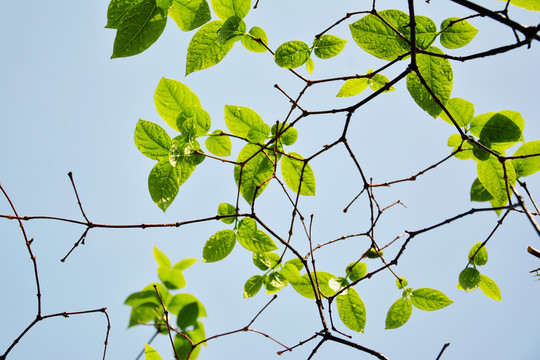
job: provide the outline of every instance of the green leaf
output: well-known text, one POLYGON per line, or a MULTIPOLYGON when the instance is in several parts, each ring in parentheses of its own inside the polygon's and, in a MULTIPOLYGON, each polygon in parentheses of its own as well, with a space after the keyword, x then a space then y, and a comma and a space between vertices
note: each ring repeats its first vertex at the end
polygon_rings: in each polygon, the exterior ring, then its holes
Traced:
POLYGON ((486 264, 488 260, 488 252, 484 245, 477 253, 477 249, 481 247, 481 242, 479 242, 476 244, 470 249, 468 259, 471 263, 475 265, 482 266, 486 264), (476 253, 476 255, 473 260, 473 256, 475 255, 476 253))
MULTIPOLYGON (((465 127, 470 124, 473 118, 474 114, 474 105, 468 101, 460 98, 450 98, 445 106, 452 116, 456 122, 460 127, 465 127)), ((444 121, 452 125, 454 125, 445 111, 441 111, 439 115, 444 121)))
POLYGON ((169 161, 172 166, 179 167, 183 163, 187 164, 194 167, 200 164, 205 158, 200 147, 199 143, 193 139, 188 142, 182 135, 172 140, 172 144, 169 153, 169 161))
POLYGON ((240 17, 236 16, 231 16, 233 17, 228 18, 225 22, 221 28, 218 33, 219 41, 223 43, 229 41, 235 41, 241 40, 242 36, 246 33, 246 25, 244 21, 240 17))
MULTIPOLYGON (((226 203, 220 203, 218 207, 218 216, 220 216, 231 215, 236 214, 236 209, 233 205, 226 203)), ((221 221, 227 224, 231 224, 235 221, 236 217, 228 217, 226 218, 222 218, 221 221)))
POLYGON ((254 265, 258 267, 260 270, 265 271, 269 269, 273 268, 277 265, 279 260, 280 260, 280 256, 278 254, 271 252, 261 252, 263 253, 254 252, 253 255, 253 261, 254 265))
MULTIPOLYGON (((174 339, 174 344, 175 350, 180 360, 187 360, 188 356, 190 360, 194 360, 198 357, 201 347, 202 346, 198 346, 193 349, 191 344, 184 336, 177 334, 174 339)), ((183 331, 182 333, 190 338, 193 343, 198 343, 206 338, 203 324, 201 322, 197 321, 192 331, 183 331)))
POLYGON ((453 303, 445 294, 440 291, 435 289, 425 288, 420 288, 412 291, 411 298, 412 304, 417 308, 421 310, 428 311, 432 311, 441 309, 453 303))
POLYGON ((478 32, 478 30, 468 22, 465 20, 460 21, 460 18, 454 17, 446 19, 441 23, 441 33, 440 38, 441 44, 445 47, 449 49, 454 49, 462 47, 468 44, 475 37, 478 32))
POLYGON ((481 139, 490 143, 495 148, 499 150, 503 150, 512 146, 522 139, 522 132, 524 125, 524 121, 518 113, 510 112, 500 112, 493 114, 494 113, 483 114, 476 117, 472 120, 471 127, 471 132, 481 139))
POLYGON ((471 197, 471 201, 475 201, 480 202, 489 201, 493 199, 493 196, 489 193, 479 180, 480 179, 476 178, 473 183, 471 187, 470 195, 471 197))
MULTIPOLYGON (((261 253, 264 252, 268 252, 274 250, 278 248, 270 237, 262 231, 256 229, 254 233, 248 235, 246 231, 241 231, 242 227, 242 222, 241 222, 238 230, 237 237, 239 243, 245 248, 250 251, 261 253)), ((249 218, 244 218, 243 221, 249 218)))
POLYGON ((186 305, 181 308, 177 315, 177 324, 184 332, 188 327, 196 325, 199 315, 199 307, 197 302, 193 302, 186 305))
POLYGON ((262 53, 267 51, 267 48, 259 42, 254 39, 260 38, 264 44, 268 45, 268 38, 265 32, 262 28, 255 26, 250 29, 248 34, 246 34, 241 38, 241 42, 246 49, 253 52, 262 53))
MULTIPOLYGON (((308 273, 300 276, 297 268, 291 264, 286 264, 281 271, 296 291, 301 295, 310 299, 315 299, 315 296, 311 282, 308 273)), ((316 273, 316 278, 319 285, 319 289, 325 297, 332 296, 337 292, 329 286, 329 281, 336 277, 336 276, 330 273, 320 271, 316 273)), ((314 282, 315 280, 315 274, 311 273, 314 282)))
POLYGON ((235 166, 234 171, 235 180, 240 189, 240 193, 249 204, 251 204, 255 198, 261 194, 268 184, 267 180, 274 174, 274 166, 272 162, 262 150, 259 146, 251 144, 247 144, 241 151, 238 156, 237 161, 238 165, 235 166))
POLYGON ((148 183, 149 191, 152 199, 160 209, 161 209, 165 212, 174 200, 178 192, 180 184, 179 183, 179 169, 171 165, 169 161, 159 161, 154 167, 149 174, 148 183))
POLYGON ((299 270, 301 270, 304 268, 304 264, 302 263, 301 259, 297 258, 295 258, 286 262, 285 265, 289 264, 295 267, 299 270))
POLYGON ((480 287, 483 293, 490 298, 498 301, 502 301, 501 293, 499 288, 495 282, 492 279, 485 275, 481 274, 481 278, 480 287))
POLYGON ((288 124, 278 123, 277 127, 276 124, 272 125, 271 131, 272 135, 276 135, 279 131, 281 134, 279 138, 284 145, 289 145, 287 146, 293 145, 296 141, 298 137, 298 131, 293 127, 288 124))
POLYGON ((304 162, 303 158, 299 153, 291 152, 281 160, 281 172, 284 179, 289 188, 296 193, 307 196, 314 196, 316 187, 314 174, 309 164, 304 162))
POLYGON ((186 69, 186 76, 192 72, 208 68, 220 62, 234 46, 234 41, 228 41, 224 43, 220 42, 218 33, 224 23, 222 20, 216 20, 208 23, 201 27, 195 34, 191 40, 187 50, 186 69))
POLYGON ((191 141, 199 137, 207 135, 211 125, 211 121, 210 116, 205 110, 200 107, 195 105, 196 106, 190 106, 185 108, 183 112, 178 116, 177 120, 177 126, 180 131, 184 137, 187 141, 191 141))
POLYGON ((336 36, 324 34, 319 38, 314 40, 313 44, 314 52, 316 56, 322 59, 328 59, 333 57, 339 54, 343 50, 345 46, 347 41, 336 36))
POLYGON ((183 260, 182 260, 174 265, 173 268, 174 269, 182 271, 187 269, 193 265, 197 260, 198 259, 192 258, 188 258, 183 260))
POLYGON ((451 151, 453 152, 457 151, 460 144, 462 151, 454 154, 455 157, 462 160, 472 159, 474 158, 473 151, 474 147, 471 143, 462 141, 461 135, 457 134, 452 134, 449 138, 447 143, 449 147, 455 148, 451 151))
POLYGON ((306 69, 311 76, 314 70, 314 63, 312 59, 310 58, 309 58, 306 63, 306 69))
MULTIPOLYGON (((519 177, 532 175, 533 174, 540 170, 540 156, 531 157, 520 159, 512 159, 511 162, 515 169, 517 176, 519 177)), ((528 142, 522 145, 512 156, 520 156, 525 155, 540 154, 540 140, 536 140, 534 141, 528 142)))
MULTIPOLYGON (((425 54, 417 54, 417 65, 420 73, 425 80, 428 86, 439 99, 444 106, 451 96, 453 75, 450 62, 446 59, 425 54)), ((435 118, 441 113, 442 109, 436 102, 434 98, 423 85, 414 71, 407 75, 407 89, 417 104, 429 114, 435 118)), ((437 54, 444 54, 441 50, 435 47, 430 47, 427 51, 437 54)))
MULTIPOLYGON (((422 49, 426 49, 430 47, 433 43, 438 35, 437 30, 436 24, 430 18, 423 16, 415 16, 416 24, 416 45, 422 49)), ((407 34, 407 39, 410 39, 410 28, 406 28, 408 29, 404 30, 407 34)))
POLYGON ((309 46, 305 43, 301 41, 288 41, 279 46, 276 50, 274 58, 277 65, 283 68, 289 69, 293 69, 298 67, 302 65, 307 62, 310 57, 310 50, 309 46))
POLYGON ((270 128, 255 111, 247 107, 236 106, 232 105, 225 105, 225 122, 227 127, 231 133, 237 136, 248 139, 253 142, 262 142, 267 138, 270 132, 270 128))
POLYGON ((173 269, 169 267, 160 266, 157 270, 159 278, 164 285, 169 289, 180 289, 186 286, 186 282, 183 274, 181 270, 173 269))
POLYGON ((167 268, 171 268, 172 265, 168 257, 161 251, 156 247, 154 246, 153 250, 153 254, 158 266, 167 268))
POLYGON ((227 156, 231 155, 232 148, 232 144, 229 136, 223 135, 224 134, 222 130, 215 130, 205 141, 206 148, 213 154, 217 156, 227 156))
MULTIPOLYGON (((198 318, 205 317, 207 316, 206 310, 201 302, 194 296, 190 294, 185 293, 181 293, 172 297, 167 307, 172 314, 178 315, 182 309, 188 305, 193 304, 193 303, 197 304, 197 313, 198 318)), ((176 320, 180 322, 182 324, 182 320, 176 320)))
POLYGON ((247 298, 252 297, 256 295, 259 291, 263 283, 264 277, 260 275, 254 275, 247 280, 244 286, 243 298, 247 298))
POLYGON ((112 58, 132 56, 140 53, 148 48, 158 39, 165 28, 167 20, 167 11, 157 6, 156 0, 138 0, 131 6, 126 8, 125 14, 121 17, 121 21, 118 25, 117 33, 114 41, 112 58))
POLYGON ((173 0, 172 5, 168 13, 173 19, 182 31, 191 31, 201 26, 211 20, 210 10, 206 0, 173 0))
MULTIPOLYGON (((477 162, 477 167, 478 179, 486 189, 493 197, 491 201, 493 207, 505 206, 508 201, 507 188, 505 178, 505 172, 502 165, 496 156, 490 155, 486 161, 481 161, 477 162)), ((516 174, 511 162, 505 162, 508 189, 511 193, 510 187, 516 184, 516 174)))
POLYGON ((133 7, 143 0, 112 0, 109 4, 107 12, 107 23, 105 28, 117 29, 119 25, 122 21, 124 17, 129 11, 133 7))
POLYGON ((396 285, 398 289, 405 289, 408 284, 408 282, 405 278, 401 277, 397 278, 396 279, 396 285))
POLYGON ((159 319, 158 314, 155 309, 159 309, 157 310, 162 314, 161 305, 157 305, 152 303, 145 303, 140 305, 133 308, 130 314, 130 317, 128 327, 131 327, 157 320, 159 319))
POLYGON ((162 360, 162 358, 156 350, 149 345, 147 344, 145 344, 144 352, 146 360, 162 360))
POLYGON ((212 0, 211 2, 213 10, 220 19, 225 20, 233 16, 237 16, 243 19, 249 12, 251 7, 251 0, 212 0))
POLYGON ((179 81, 169 79, 162 77, 156 89, 154 96, 154 102, 158 113, 173 129, 180 131, 177 124, 178 117, 188 108, 195 106, 201 107, 200 101, 196 94, 191 91, 188 87, 179 81))
MULTIPOLYGON (((349 281, 344 277, 335 277, 332 279, 330 279, 328 284, 331 289, 337 293, 347 286, 349 285, 349 281)), ((345 293, 349 290, 345 290, 344 293, 345 293)))
MULTIPOLYGON (((510 4, 519 7, 529 10, 538 11, 540 11, 540 1, 538 0, 510 0, 510 4)), ((506 0, 498 0, 501 1, 505 1, 506 3, 506 0)))
POLYGON ((348 97, 357 95, 364 91, 367 88, 369 80, 366 78, 359 78, 355 79, 349 79, 345 81, 345 82, 336 96, 339 97, 348 97))
MULTIPOLYGON (((373 77, 368 79, 368 84, 371 88, 373 91, 377 91, 383 88, 389 81, 389 79, 385 76, 381 74, 377 73, 373 77)), ((397 90, 392 86, 388 89, 383 91, 384 92, 388 92, 397 90)), ((372 73, 372 70, 369 70, 367 74, 372 73)))
POLYGON ((351 330, 364 333, 364 331, 366 320, 366 312, 365 305, 355 289, 349 288, 346 293, 341 294, 336 297, 336 304, 339 315, 343 323, 351 330))
MULTIPOLYGON (((409 44, 392 29, 376 16, 370 14, 350 25, 351 34, 358 45, 364 50, 372 55, 381 59, 391 61, 411 50, 409 44)), ((401 11, 392 9, 390 10, 380 11, 379 15, 383 18, 395 29, 405 34, 409 23, 409 16, 401 11)))
POLYGON ((410 319, 412 312, 412 302, 410 299, 402 297, 395 301, 388 311, 385 324, 385 329, 394 329, 398 328, 402 326, 410 319))
POLYGON ((124 302, 125 304, 134 308, 147 303, 151 303, 156 306, 161 306, 159 299, 154 289, 150 290, 145 290, 131 294, 128 297, 124 302))
POLYGON ((471 267, 467 267, 460 273, 459 278, 458 288, 460 288, 468 292, 476 289, 480 286, 481 280, 481 275, 479 271, 475 268, 471 267))
POLYGON ((268 276, 264 277, 264 285, 267 291, 267 294, 270 294, 275 293, 279 291, 284 287, 288 285, 288 281, 284 275, 282 275, 280 271, 273 271, 275 272, 271 272, 268 276))
POLYGON ((366 275, 367 271, 367 265, 363 262, 354 262, 350 264, 349 264, 346 269, 346 273, 347 277, 349 277, 351 281, 355 281, 360 279, 364 277, 366 275))
POLYGON ((228 256, 232 251, 235 245, 236 241, 235 235, 233 231, 228 229, 226 230, 222 230, 218 232, 211 236, 204 246, 203 251, 203 262, 216 262, 222 260, 228 256))
POLYGON ((145 156, 155 160, 163 160, 168 158, 170 146, 171 146, 171 139, 164 129, 154 123, 140 119, 136 126, 134 139, 137 147, 145 156))

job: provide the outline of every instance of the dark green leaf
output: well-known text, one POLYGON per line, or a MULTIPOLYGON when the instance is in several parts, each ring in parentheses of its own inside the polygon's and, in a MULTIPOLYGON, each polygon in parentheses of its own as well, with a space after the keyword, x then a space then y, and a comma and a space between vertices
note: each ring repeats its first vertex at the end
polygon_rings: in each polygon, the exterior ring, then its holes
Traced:
POLYGON ((142 290, 144 291, 134 293, 128 296, 124 303, 129 306, 136 307, 146 303, 151 303, 156 306, 160 306, 160 302, 158 296, 153 288, 150 290, 142 290))
POLYGON ((246 34, 242 37, 241 41, 244 47, 248 50, 254 52, 262 53, 267 51, 267 48, 258 41, 254 40, 257 38, 261 39, 264 44, 268 45, 268 38, 265 32, 262 28, 255 26, 250 29, 248 34, 246 34))
POLYGON ((310 196, 314 196, 316 187, 314 174, 309 164, 304 162, 302 156, 297 153, 291 152, 281 160, 281 172, 284 179, 289 188, 300 195, 310 196))
POLYGON ((343 323, 351 330, 364 333, 364 331, 366 320, 366 312, 365 305, 355 289, 349 288, 346 292, 342 293, 336 297, 336 304, 339 315, 343 323))
POLYGON ((280 271, 274 271, 264 278, 264 285, 267 291, 267 294, 270 294, 275 293, 279 291, 284 287, 288 285, 288 281, 284 275, 282 275, 280 271))
POLYGON ((243 19, 249 12, 251 7, 251 0, 212 0, 211 3, 215 13, 220 19, 225 20, 233 16, 237 16, 243 19))
POLYGON ((209 6, 206 0, 173 0, 172 5, 169 11, 169 16, 171 16, 181 30, 188 31, 195 29, 210 21, 211 17, 209 6))
MULTIPOLYGON (((219 216, 230 215, 236 214, 236 209, 233 205, 226 203, 220 203, 218 207, 218 214, 219 216)), ((226 218, 222 218, 221 221, 227 224, 231 224, 235 221, 236 217, 228 217, 226 218)))
MULTIPOLYGON (((540 170, 540 156, 531 157, 520 159, 512 159, 511 161, 515 169, 516 173, 518 177, 527 176, 531 175, 535 173, 540 170)), ((535 154, 540 154, 540 140, 536 140, 534 141, 528 142, 522 145, 513 155, 514 156, 530 155, 535 154)))
POLYGON ((221 28, 218 33, 219 39, 220 42, 224 43, 228 41, 236 41, 240 40, 242 36, 246 33, 246 25, 244 21, 240 17, 236 16, 231 16, 233 17, 228 18, 225 22, 221 28))
POLYGON ((199 307, 198 302, 193 302, 187 304, 181 308, 177 315, 177 324, 184 332, 188 327, 193 326, 197 323, 197 319, 199 318, 199 307))
POLYGON ((274 174, 274 166, 272 162, 262 150, 259 146, 251 144, 247 144, 241 151, 237 159, 237 163, 241 165, 235 165, 234 172, 235 180, 240 189, 240 193, 249 204, 253 203, 254 198, 260 195, 264 190, 268 184, 267 180, 274 174), (245 165, 241 166, 245 161, 245 165))
POLYGON ((385 324, 385 329, 394 329, 398 328, 402 326, 409 320, 412 313, 412 303, 410 299, 402 297, 395 301, 388 311, 385 324))
POLYGON ((496 113, 487 113, 476 116, 471 123, 470 130, 472 134, 482 139, 485 139, 489 141, 493 144, 493 149, 500 150, 504 150, 514 145, 519 141, 523 141, 522 134, 524 127, 524 120, 520 113, 508 110, 507 110, 496 113))
POLYGON ((283 68, 289 69, 293 69, 298 67, 306 63, 310 56, 310 50, 309 46, 305 43, 301 41, 289 41, 282 44, 276 49, 274 58, 277 65, 283 68))
POLYGON ((236 236, 232 230, 221 230, 210 237, 208 241, 205 244, 203 250, 203 262, 216 262, 221 260, 227 257, 232 251, 235 245, 236 241, 236 236))
POLYGON ((154 96, 154 102, 157 111, 164 120, 175 130, 180 131, 177 124, 177 120, 187 108, 194 107, 201 107, 200 101, 196 94, 191 91, 188 87, 179 81, 169 79, 162 77, 156 89, 154 96))
POLYGON ((232 145, 231 141, 229 136, 223 135, 224 134, 222 130, 215 130, 205 141, 206 148, 213 154, 217 156, 227 156, 231 155, 232 145))
POLYGON ((435 289, 425 288, 420 288, 412 291, 411 298, 412 304, 417 308, 421 310, 428 311, 432 311, 441 309, 453 303, 445 294, 440 291, 435 289))
POLYGON ((172 265, 168 257, 161 251, 158 248, 154 246, 153 250, 153 254, 158 266, 168 268, 170 268, 172 265))
POLYGON ((468 22, 465 20, 459 21, 460 19, 456 17, 452 17, 444 20, 441 24, 441 33, 440 40, 442 45, 447 48, 452 49, 458 48, 462 47, 466 45, 475 37, 478 32, 478 30, 468 22))
MULTIPOLYGON (((417 63, 419 71, 428 86, 442 103, 444 105, 450 97, 452 89, 453 72, 449 61, 443 58, 424 54, 417 54, 417 63)), ((436 117, 441 113, 442 109, 437 103, 435 99, 424 86, 414 71, 407 75, 407 89, 417 104, 431 116, 436 117)), ((441 50, 435 47, 430 47, 427 51, 437 54, 444 54, 441 50)))
POLYGON ((186 69, 186 75, 196 71, 208 68, 220 62, 234 46, 234 41, 229 41, 224 43, 220 42, 218 32, 224 24, 224 22, 220 20, 216 20, 208 23, 201 27, 192 38, 187 50, 186 69))
POLYGON ((471 267, 467 267, 460 273, 459 278, 458 288, 460 288, 468 292, 476 289, 480 286, 481 280, 481 275, 479 271, 475 268, 471 267))
POLYGON ((364 91, 367 88, 369 80, 366 78, 360 78, 356 79, 349 79, 345 81, 340 90, 336 96, 339 97, 348 97, 357 95, 364 91))
POLYGON ((180 173, 179 169, 171 165, 169 161, 159 161, 154 167, 149 174, 148 183, 149 191, 152 199, 161 210, 165 211, 169 207, 175 198, 178 192, 180 184, 179 183, 179 177, 180 173))
MULTIPOLYGON (((468 101, 460 98, 453 98, 449 99, 445 106, 448 110, 458 125, 458 126, 463 127, 467 126, 472 120, 474 115, 474 105, 468 101)), ((439 115, 444 121, 452 125, 454 125, 446 113, 447 112, 442 111, 439 115)))
POLYGON ((481 247, 481 242, 479 242, 476 244, 470 249, 468 258, 471 263, 475 265, 482 266, 486 264, 488 260, 488 252, 484 245, 480 250, 477 249, 481 247), (473 260, 473 256, 475 256, 474 258, 473 260))
POLYGON ((313 46, 315 55, 322 59, 328 59, 333 57, 339 54, 344 48, 347 41, 336 36, 324 34, 319 38, 314 40, 313 46))
POLYGON ((489 201, 493 199, 493 197, 486 189, 478 179, 479 178, 476 178, 471 187, 471 191, 470 193, 471 197, 471 201, 476 201, 480 202, 489 201))
POLYGON ((198 308, 197 310, 198 318, 205 317, 207 316, 206 310, 201 302, 194 296, 190 294, 182 293, 173 296, 169 303, 167 307, 172 314, 178 315, 182 309, 189 304, 196 303, 198 308))
POLYGON ((483 293, 490 298, 498 301, 502 301, 501 293, 499 288, 495 282, 490 278, 487 276, 482 274, 481 277, 480 287, 483 293))
POLYGON ((352 262, 354 263, 349 264, 346 269, 346 274, 350 279, 351 281, 355 281, 360 279, 366 275, 367 271, 367 266, 365 263, 361 262, 352 262))
POLYGON ((131 327, 157 320, 159 319, 156 309, 161 312, 161 305, 157 305, 153 303, 145 303, 140 305, 133 308, 130 314, 130 318, 129 322, 128 327, 131 327))
POLYGON ((138 0, 131 6, 126 8, 125 14, 121 17, 121 21, 118 25, 117 32, 114 43, 112 58, 132 56, 140 53, 148 48, 158 39, 165 28, 167 20, 167 11, 157 6, 156 0, 138 0))
POLYGON ((129 11, 133 7, 144 0, 111 0, 108 7, 107 14, 107 23, 106 28, 117 29, 119 25, 122 21, 124 17, 129 11))
POLYGON ((247 280, 244 286, 243 298, 247 298, 252 297, 256 295, 259 291, 263 283, 264 277, 260 275, 254 275, 247 280))

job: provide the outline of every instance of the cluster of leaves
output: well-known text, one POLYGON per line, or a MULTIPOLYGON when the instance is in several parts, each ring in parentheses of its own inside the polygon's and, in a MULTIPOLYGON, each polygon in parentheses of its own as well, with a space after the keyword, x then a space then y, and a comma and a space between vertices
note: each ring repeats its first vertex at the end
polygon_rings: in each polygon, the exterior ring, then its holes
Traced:
MULTIPOLYGON (((157 332, 164 334, 169 334, 172 319, 168 316, 173 314, 176 318, 177 332, 174 338, 175 351, 181 359, 196 359, 200 351, 200 346, 193 346, 206 339, 204 326, 200 319, 207 316, 205 308, 199 300, 193 295, 185 293, 178 293, 174 295, 169 291, 181 289, 187 285, 183 272, 195 263, 196 259, 191 258, 182 260, 173 266, 168 257, 154 246, 154 257, 158 265, 157 272, 161 283, 150 284, 141 291, 130 294, 124 303, 132 307, 128 328, 139 325, 153 324, 157 332)), ((149 346, 145 345, 146 360, 160 359, 159 354, 149 346)))
POLYGON ((486 264, 488 260, 488 252, 484 245, 480 241, 470 249, 468 257, 469 263, 467 267, 459 274, 459 280, 457 288, 468 292, 475 290, 479 287, 486 296, 498 301, 502 301, 501 293, 497 284, 489 277, 479 272, 476 266, 482 266, 486 264))

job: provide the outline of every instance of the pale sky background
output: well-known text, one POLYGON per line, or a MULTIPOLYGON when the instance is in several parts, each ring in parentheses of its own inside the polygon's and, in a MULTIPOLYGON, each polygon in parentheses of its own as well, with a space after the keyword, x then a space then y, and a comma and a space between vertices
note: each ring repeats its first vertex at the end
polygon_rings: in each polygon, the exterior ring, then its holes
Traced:
MULTIPOLYGON (((183 82, 195 92, 212 118, 212 129, 224 129, 223 106, 228 104, 252 107, 268 124, 284 117, 290 105, 273 86, 276 82, 293 96, 303 85, 290 73, 274 65, 271 55, 250 53, 238 44, 218 66, 185 77, 185 52, 193 33, 182 33, 170 18, 161 39, 141 56, 110 60, 115 32, 104 28, 108 1, 2 1, 0 81, 0 180, 21 215, 47 215, 82 219, 67 174, 72 170, 86 214, 95 222, 115 224, 163 223, 213 216, 220 202, 234 202, 236 191, 231 167, 208 159, 197 168, 165 215, 151 202, 146 180, 154 162, 138 152, 132 138, 138 118, 156 122, 173 134, 154 109, 153 93, 162 75, 183 82)), ((537 246, 540 241, 525 218, 512 213, 488 244, 489 262, 479 270, 494 279, 502 290, 503 303, 489 299, 478 290, 467 294, 456 289, 458 275, 466 264, 469 247, 486 238, 498 219, 492 212, 472 216, 413 239, 396 270, 413 288, 430 287, 444 291, 455 303, 445 309, 429 313, 414 309, 410 321, 399 330, 383 330, 387 310, 401 294, 389 272, 356 286, 368 310, 365 334, 353 334, 353 341, 381 352, 391 359, 434 359, 446 341, 451 343, 442 359, 538 359, 540 284, 527 271, 539 267, 540 261, 525 253, 527 245, 537 246)), ((91 230, 84 246, 77 248, 64 264, 60 261, 85 229, 64 223, 36 221, 25 224, 37 259, 43 297, 43 314, 108 307, 112 325, 106 359, 134 359, 153 333, 151 328, 139 327, 127 330, 130 307, 122 304, 128 295, 158 280, 151 248, 156 245, 175 262, 188 257, 201 258, 203 243, 216 231, 230 227, 217 221, 178 229, 138 230, 91 230)), ((365 173, 377 183, 407 177, 444 157, 450 151, 445 141, 455 131, 440 119, 434 120, 415 104, 402 81, 395 92, 385 94, 354 114, 348 137, 365 173)), ((539 47, 537 42, 531 48, 466 63, 453 63, 454 85, 452 96, 465 98, 475 104, 475 114, 505 110, 519 111, 526 121, 525 140, 540 139, 538 111, 539 47)), ((400 200, 408 206, 389 209, 375 230, 380 245, 407 230, 418 230, 483 204, 469 202, 469 188, 476 175, 473 161, 452 160, 414 182, 376 190, 375 194, 382 207, 400 200)), ((242 299, 243 282, 260 271, 252 265, 251 254, 238 245, 228 259, 211 265, 199 262, 185 272, 188 286, 181 291, 196 295, 205 306, 209 317, 203 320, 208 336, 244 327, 270 298, 262 292, 252 299, 242 299)), ((346 234, 365 231, 369 222, 367 202, 364 196, 344 215, 342 210, 363 186, 342 146, 311 162, 317 181, 317 197, 302 200, 303 214, 314 213, 313 238, 318 244, 346 234)), ((36 295, 32 266, 16 221, 0 220, 0 283, 3 289, 0 304, 0 354, 35 317, 36 295)), ((369 10, 372 1, 290 1, 263 1, 245 18, 248 28, 256 25, 266 29, 272 49, 289 40, 301 40, 310 44, 314 36, 350 11, 369 10)), ((107 321, 99 314, 45 320, 34 327, 10 354, 9 359, 101 359, 107 321)), ((315 305, 287 287, 253 326, 292 347, 320 329, 315 305)), ((362 73, 385 64, 358 48, 347 29, 356 16, 330 32, 349 41, 343 53, 333 60, 315 60, 313 79, 362 73)), ((276 358, 279 347, 259 335, 243 333, 213 341, 201 351, 199 359, 276 358)), ((337 138, 342 130, 342 116, 310 117, 298 127, 299 142, 288 149, 309 156, 337 138)), ((318 269, 338 275, 368 247, 366 239, 358 238, 318 253, 318 269)), ((258 214, 283 235, 288 229, 290 211, 275 183, 258 199, 258 214)), ((513 42, 512 31, 481 18, 471 22, 481 31, 469 46, 449 53, 464 55, 513 42)), ((356 103, 363 95, 356 98, 334 98, 341 84, 333 83, 310 90, 303 104, 309 109, 326 109, 356 103)), ((417 2, 417 14, 431 16, 438 26, 445 18, 470 14, 448 1, 417 2)), ((326 343, 314 358, 369 357, 341 345, 326 343)), ((539 16, 513 8, 510 15, 528 25, 538 24, 539 16)), ((166 336, 153 342, 165 360, 174 358, 166 336)), ((307 345, 281 357, 291 359, 305 359, 313 347, 307 345)), ((540 197, 540 177, 525 178, 533 194, 540 197)), ((307 241, 298 227, 294 240, 303 253, 307 252, 307 241)), ((383 74, 394 77, 408 64, 404 62, 383 74)), ((395 1, 379 1, 376 9, 396 8, 395 1)), ((5 200, 0 199, 0 214, 12 214, 5 200)), ((243 144, 233 143, 233 160, 243 144)), ((499 8, 502 3, 490 0, 482 2, 499 8)), ((368 270, 379 265, 371 259, 368 270)), ((337 320, 338 328, 352 334, 337 320)))

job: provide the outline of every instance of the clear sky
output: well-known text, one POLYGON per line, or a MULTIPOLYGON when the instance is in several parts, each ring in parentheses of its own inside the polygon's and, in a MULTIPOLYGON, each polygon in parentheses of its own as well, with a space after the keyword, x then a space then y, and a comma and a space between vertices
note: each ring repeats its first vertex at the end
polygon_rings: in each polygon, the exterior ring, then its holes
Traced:
MULTIPOLYGON (((110 60, 115 31, 105 28, 107 0, 2 1, 3 20, 0 24, 0 180, 21 215, 46 215, 82 219, 67 174, 72 171, 86 213, 93 222, 117 224, 164 223, 213 216, 220 202, 233 203, 236 195, 232 167, 207 159, 181 188, 178 197, 165 214, 151 202, 146 181, 154 162, 138 153, 132 135, 139 117, 167 127, 154 108, 153 93, 162 75, 183 82, 195 92, 212 118, 212 129, 224 129, 223 105, 247 106, 257 111, 268 124, 284 118, 289 108, 288 100, 272 86, 276 83, 293 95, 304 85, 286 70, 276 67, 270 54, 249 53, 238 43, 221 64, 185 77, 185 52, 193 33, 182 33, 171 18, 160 40, 140 56, 110 60)), ((443 359, 537 359, 540 316, 537 310, 540 285, 527 271, 539 267, 539 261, 526 253, 527 245, 538 246, 538 238, 525 218, 512 213, 488 244, 489 262, 481 270, 499 284, 504 302, 490 300, 478 290, 467 294, 456 289, 458 274, 466 266, 469 247, 486 238, 498 221, 494 214, 486 213, 464 219, 413 239, 397 269, 413 288, 430 287, 444 291, 455 303, 445 309, 429 313, 416 310, 407 324, 398 330, 383 330, 386 311, 400 295, 389 272, 355 287, 367 306, 366 334, 353 334, 353 340, 395 359, 435 359, 445 341, 451 343, 443 359)), ((175 262, 188 257, 201 258, 202 245, 214 232, 228 227, 216 221, 177 229, 141 230, 91 230, 84 246, 77 248, 64 264, 60 261, 85 229, 64 223, 37 221, 25 224, 37 259, 45 314, 107 307, 112 322, 107 359, 134 359, 153 332, 149 327, 127 328, 130 308, 122 304, 128 295, 157 280, 152 250, 156 245, 175 262)), ((355 113, 349 132, 350 143, 368 177, 379 183, 409 176, 448 155, 447 138, 455 132, 451 126, 426 114, 412 101, 403 82, 392 91, 355 113)), ((525 140, 540 139, 538 116, 539 43, 497 57, 452 64, 455 75, 452 96, 467 99, 475 105, 475 114, 508 110, 520 111, 526 122, 525 140)), ((408 206, 389 209, 375 230, 381 244, 408 230, 421 229, 483 204, 469 202, 469 188, 476 175, 474 162, 454 159, 412 182, 375 190, 382 207, 399 200, 408 206)), ((252 265, 250 253, 237 245, 230 257, 213 265, 199 262, 185 272, 188 286, 182 290, 200 298, 209 313, 204 322, 208 336, 244 327, 271 297, 262 293, 251 299, 242 299, 243 282, 259 271, 252 265)), ((314 214, 313 233, 315 243, 322 243, 342 235, 365 231, 369 222, 366 198, 357 202, 346 215, 342 211, 363 186, 342 146, 311 163, 317 180, 317 197, 302 200, 303 214, 314 214)), ((0 354, 35 317, 36 295, 32 265, 16 222, 0 219, 0 283, 3 289, 0 304, 0 354)), ((369 10, 371 1, 262 1, 246 18, 247 25, 265 28, 272 49, 289 40, 310 41, 320 32, 350 11, 369 10)), ((10 354, 10 359, 101 359, 106 322, 103 316, 94 314, 43 321, 33 328, 10 354)), ((253 324, 291 347, 320 329, 314 304, 287 288, 278 293, 278 300, 253 324)), ((343 54, 332 60, 315 60, 313 79, 364 73, 385 63, 362 51, 354 42, 346 25, 358 19, 353 17, 330 33, 349 40, 343 54)), ((279 347, 255 334, 238 334, 211 342, 201 353, 200 359, 275 358, 279 347)), ((290 150, 309 156, 338 138, 344 122, 340 116, 316 116, 298 126, 299 140, 290 150)), ((370 245, 362 238, 319 252, 318 269, 338 275, 370 245)), ((479 18, 473 21, 480 32, 470 45, 450 53, 464 55, 513 42, 512 31, 479 18)), ((282 234, 287 233, 290 211, 274 183, 260 197, 258 213, 282 234)), ((303 105, 312 110, 340 107, 357 102, 359 98, 334 98, 341 84, 332 83, 309 91, 303 105)), ((447 17, 469 15, 457 5, 418 1, 417 14, 430 16, 438 25, 447 17)), ((358 356, 353 350, 329 343, 319 350, 316 358, 358 356)), ((538 15, 511 8, 511 15, 526 25, 539 24, 538 15)), ((154 343, 164 358, 172 358, 165 336, 154 343)), ((534 196, 540 194, 539 175, 525 179, 534 196)), ((292 359, 306 358, 311 348, 307 347, 282 356, 292 359)), ((295 242, 306 253, 307 243, 298 227, 295 242)), ((406 62, 384 73, 390 78, 402 72, 406 62)), ((395 8, 394 1, 379 1, 376 9, 395 8)), ((0 199, 0 214, 11 214, 6 200, 0 199)), ((504 3, 491 0, 482 2, 494 8, 504 3)), ((232 160, 243 145, 234 142, 232 160)), ((372 270, 379 264, 373 259, 367 266, 372 270)))

